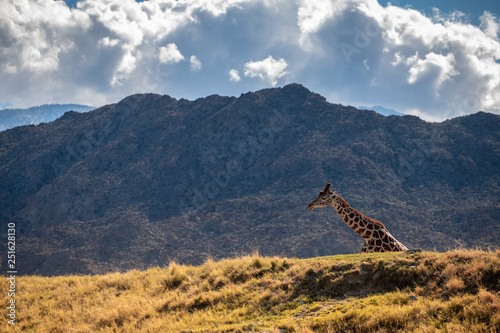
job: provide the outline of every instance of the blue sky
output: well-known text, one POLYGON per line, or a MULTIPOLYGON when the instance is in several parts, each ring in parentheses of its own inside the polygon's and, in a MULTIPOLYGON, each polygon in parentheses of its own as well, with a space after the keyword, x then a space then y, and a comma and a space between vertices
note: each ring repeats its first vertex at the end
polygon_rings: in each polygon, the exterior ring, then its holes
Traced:
MULTIPOLYGON (((432 14, 432 8, 437 8, 446 13, 450 13, 458 10, 471 17, 472 21, 477 24, 479 18, 483 13, 486 10, 496 14, 500 13, 500 2, 492 0, 458 0, 452 1, 420 0, 416 1, 400 0, 396 0, 394 1, 378 1, 380 4, 385 6, 389 3, 402 7, 409 6, 413 8, 427 13, 428 14, 432 14)), ((70 8, 76 8, 77 0, 66 0, 64 1, 70 8)), ((145 0, 136 0, 136 2, 142 2, 145 0)))
POLYGON ((132 93, 153 92, 189 99, 215 94, 237 96, 245 92, 297 82, 326 97, 330 102, 353 105, 380 105, 432 121, 438 121, 483 110, 500 114, 500 5, 493 1, 443 1, 307 0, 149 0, 138 3, 132 0, 103 0, 63 1, 47 0, 29 1, 3 0, 0 6, 0 106, 24 107, 48 103, 78 103, 98 106, 115 102, 132 93))
POLYGON ((389 3, 402 7, 409 6, 423 12, 431 16, 433 12, 433 8, 437 8, 444 13, 451 13, 455 11, 459 11, 470 17, 471 21, 475 24, 479 24, 479 18, 485 11, 489 11, 498 15, 500 12, 500 2, 493 0, 456 0, 452 1, 434 0, 417 0, 413 1, 403 0, 398 0, 394 1, 379 1, 380 4, 385 6, 389 3))

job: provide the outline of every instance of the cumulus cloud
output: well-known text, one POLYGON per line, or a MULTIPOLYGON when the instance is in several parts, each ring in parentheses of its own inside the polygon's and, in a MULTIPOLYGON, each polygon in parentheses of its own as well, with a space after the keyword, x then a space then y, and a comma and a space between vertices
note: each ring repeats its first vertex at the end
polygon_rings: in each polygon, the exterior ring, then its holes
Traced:
POLYGON ((500 30, 500 23, 497 19, 492 13, 488 12, 484 12, 484 13, 480 18, 481 23, 480 26, 483 31, 484 31, 485 35, 489 37, 494 39, 498 39, 498 37, 500 30))
POLYGON ((392 87, 402 91, 418 88, 415 91, 432 103, 422 106, 418 104, 403 106, 409 110, 419 110, 418 113, 424 117, 434 117, 437 112, 441 118, 474 112, 480 109, 499 112, 498 101, 492 102, 494 91, 500 91, 500 64, 494 60, 500 59, 500 45, 497 32, 498 22, 490 14, 483 15, 481 29, 461 20, 461 15, 453 15, 447 18, 436 14, 432 19, 418 12, 393 6, 383 7, 375 3, 369 5, 359 5, 358 10, 368 19, 374 20, 380 27, 381 39, 388 54, 392 54, 394 58, 379 58, 379 66, 390 69, 389 63, 397 73, 406 73, 406 85, 392 87), (467 100, 473 100, 475 105, 471 105, 467 100), (403 63, 402 58, 407 58, 403 63), (422 85, 418 86, 419 81, 422 85))
POLYGON ((323 18, 320 25, 307 29, 307 23, 302 26, 302 44, 305 49, 314 49, 316 62, 323 64, 324 73, 331 73, 331 90, 330 99, 341 97, 346 103, 378 103, 408 113, 417 114, 428 120, 444 119, 483 110, 500 113, 499 101, 500 81, 500 45, 498 37, 498 19, 489 13, 482 15, 480 26, 472 26, 459 11, 445 16, 437 10, 431 18, 415 10, 390 5, 383 7, 377 1, 359 0, 340 0, 333 10, 323 7, 313 8, 310 17, 317 15, 323 18))
POLYGON ((460 74, 454 69, 455 59, 452 53, 445 56, 431 52, 425 55, 425 59, 418 59, 418 52, 415 56, 408 59, 407 64, 411 66, 409 70, 408 83, 413 84, 422 77, 426 75, 434 75, 433 81, 435 82, 437 93, 442 83, 453 78, 451 77, 460 74))
POLYGON ((171 0, 124 1, 120 0, 82 0, 72 10, 61 1, 46 0, 32 1, 2 0, 0 6, 0 103, 11 103, 15 108, 47 103, 77 103, 97 105, 114 102, 132 93, 150 91, 191 98, 212 94, 237 95, 242 92, 293 81, 303 84, 334 102, 356 105, 382 105, 403 112, 417 114, 426 119, 442 119, 483 110, 500 113, 500 22, 496 14, 485 12, 479 19, 480 25, 471 25, 460 12, 442 13, 437 9, 430 17, 416 10, 391 5, 382 6, 375 0, 230 0, 199 0, 186 2, 171 0), (197 73, 195 83, 192 75, 184 75, 189 71, 197 73))
MULTIPOLYGON (((10 102, 16 107, 24 107, 46 103, 75 102, 96 105, 112 102, 136 92, 152 91, 172 93, 173 90, 182 97, 193 97, 192 86, 183 91, 176 85, 173 89, 166 78, 177 83, 183 81, 175 76, 181 74, 171 65, 180 64, 184 57, 176 46, 182 44, 193 50, 192 45, 203 45, 195 40, 211 42, 215 35, 204 35, 210 19, 225 16, 231 7, 245 13, 242 6, 253 7, 266 2, 255 3, 249 0, 180 2, 173 0, 151 0, 142 2, 115 0, 85 0, 77 2, 77 8, 68 8, 63 1, 44 0, 30 1, 2 0, 0 4, 1 15, 0 20, 0 102, 10 102), (161 66, 169 65, 170 70, 161 66)), ((198 58, 191 58, 189 67, 194 71, 199 70, 201 63, 198 58)), ((226 27, 224 21, 214 22, 222 26, 222 32, 226 27)), ((205 48, 196 53, 211 51, 216 49, 205 48)), ((199 91, 195 96, 204 95, 206 91, 199 91)))
POLYGON ((172 43, 171 43, 164 47, 160 47, 159 54, 159 59, 161 63, 170 64, 177 63, 186 59, 184 57, 178 49, 176 44, 172 43))
POLYGON ((254 62, 252 61, 245 63, 244 68, 244 75, 251 77, 259 77, 270 85, 272 86, 276 86, 278 79, 288 73, 285 70, 288 65, 286 61, 282 58, 275 60, 271 55, 269 57, 263 60, 254 62))
POLYGON ((190 67, 192 71, 197 72, 195 71, 200 71, 202 67, 202 63, 201 62, 195 55, 192 55, 190 58, 190 67))
POLYGON ((238 82, 242 79, 241 78, 238 71, 235 69, 231 69, 229 72, 229 80, 233 82, 238 82))
POLYGON ((319 0, 315 1, 301 0, 299 6, 297 15, 298 19, 297 23, 300 28, 301 33, 300 40, 302 44, 311 34, 316 33, 324 24, 343 11, 348 7, 350 1, 340 0, 336 1, 326 0, 319 0))
POLYGON ((0 10, 2 14, 0 21, 0 33, 2 49, 0 62, 4 64, 4 70, 8 73, 13 74, 24 70, 36 73, 52 72, 58 69, 60 55, 66 53, 74 47, 74 42, 66 37, 74 33, 85 33, 90 26, 90 19, 86 13, 78 11, 71 11, 63 2, 41 1, 37 2, 8 0, 0 2, 0 10))

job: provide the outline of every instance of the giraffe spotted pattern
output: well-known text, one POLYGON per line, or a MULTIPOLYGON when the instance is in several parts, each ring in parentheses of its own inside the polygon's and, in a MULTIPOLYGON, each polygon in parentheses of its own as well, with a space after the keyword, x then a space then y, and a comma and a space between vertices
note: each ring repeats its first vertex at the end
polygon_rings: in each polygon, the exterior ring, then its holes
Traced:
POLYGON ((383 252, 408 251, 407 247, 393 237, 382 223, 364 215, 352 207, 342 198, 338 194, 334 193, 330 190, 331 184, 327 184, 325 188, 314 201, 307 206, 310 210, 321 207, 332 206, 349 227, 364 239, 365 243, 361 251, 363 253, 383 252))

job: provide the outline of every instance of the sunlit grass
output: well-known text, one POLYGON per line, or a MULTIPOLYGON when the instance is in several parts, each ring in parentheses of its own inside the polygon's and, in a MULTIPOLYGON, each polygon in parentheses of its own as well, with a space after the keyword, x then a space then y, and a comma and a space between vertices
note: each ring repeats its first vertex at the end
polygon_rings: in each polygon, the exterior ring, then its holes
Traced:
MULTIPOLYGON (((133 271, 94 276, 18 277, 16 294, 17 324, 13 332, 182 332, 242 332, 246 331, 269 332, 494 332, 500 331, 500 251, 458 250, 447 253, 424 252, 412 254, 394 253, 345 255, 307 259, 291 259, 253 255, 219 261, 207 260, 204 265, 195 267, 171 263, 164 268, 153 268, 146 271, 133 271)), ((1 303, 3 319, 9 297, 3 292, 1 303)), ((6 290, 7 280, 2 278, 0 285, 2 290, 6 290)))

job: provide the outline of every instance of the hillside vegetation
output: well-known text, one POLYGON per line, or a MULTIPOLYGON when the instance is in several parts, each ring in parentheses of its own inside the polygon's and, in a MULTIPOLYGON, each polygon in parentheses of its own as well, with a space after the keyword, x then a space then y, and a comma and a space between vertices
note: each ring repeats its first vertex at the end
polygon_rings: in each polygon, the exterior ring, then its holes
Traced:
POLYGON ((117 103, 84 113, 68 112, 53 123, 22 127, 0 132, 0 226, 4 231, 6 223, 15 223, 18 240, 24 244, 18 251, 19 271, 27 275, 101 274, 160 266, 173 259, 182 264, 200 265, 208 258, 220 259, 258 250, 261 255, 304 258, 346 253, 359 253, 364 241, 347 226, 331 208, 311 211, 306 208, 327 183, 358 211, 385 224, 392 235, 408 247, 441 252, 456 248, 499 247, 500 147, 500 116, 483 112, 438 123, 429 123, 412 116, 383 116, 374 112, 331 103, 297 83, 283 87, 250 92, 237 97, 210 96, 192 101, 154 94, 132 95, 117 103))
MULTIPOLYGON (((262 257, 257 254, 218 261, 209 260, 200 266, 187 266, 171 263, 165 268, 151 268, 146 271, 133 271, 92 276, 66 276, 50 277, 28 276, 19 278, 17 295, 18 317, 16 332, 117 332, 243 332, 247 331, 270 332, 500 332, 500 251, 456 250, 445 253, 426 252, 342 255, 309 259, 290 259, 275 257, 262 257)), ((1 290, 6 290, 6 279, 0 279, 1 290)), ((1 308, 5 311, 7 299, 3 298, 1 308)))

